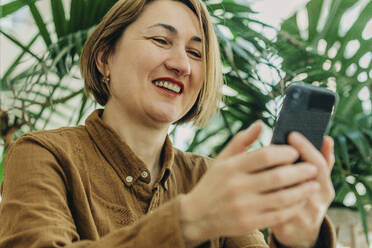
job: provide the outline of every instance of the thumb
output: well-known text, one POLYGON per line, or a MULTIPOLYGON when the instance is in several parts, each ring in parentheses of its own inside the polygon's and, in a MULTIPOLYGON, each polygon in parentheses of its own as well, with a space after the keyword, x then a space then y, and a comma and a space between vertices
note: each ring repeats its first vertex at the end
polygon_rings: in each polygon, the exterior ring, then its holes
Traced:
POLYGON ((218 156, 218 158, 226 159, 227 158, 236 155, 245 151, 247 147, 257 140, 260 134, 261 134, 262 126, 262 122, 263 121, 259 120, 253 123, 248 129, 241 131, 235 135, 232 139, 218 156))
POLYGON ((334 151, 334 143, 333 139, 329 136, 325 136, 323 142, 322 149, 321 147, 321 152, 325 158, 327 162, 330 171, 332 169, 335 162, 334 151))

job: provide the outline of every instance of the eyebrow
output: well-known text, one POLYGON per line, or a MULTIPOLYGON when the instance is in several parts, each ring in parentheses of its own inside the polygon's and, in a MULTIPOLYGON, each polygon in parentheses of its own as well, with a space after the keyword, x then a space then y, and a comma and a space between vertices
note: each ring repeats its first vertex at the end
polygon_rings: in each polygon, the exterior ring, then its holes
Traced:
MULTIPOLYGON (((161 27, 169 31, 174 34, 178 34, 178 32, 176 28, 170 25, 162 23, 157 23, 159 24, 155 24, 149 27, 149 28, 160 27, 161 27)), ((190 39, 197 42, 202 42, 202 39, 198 36, 194 36, 190 39)))

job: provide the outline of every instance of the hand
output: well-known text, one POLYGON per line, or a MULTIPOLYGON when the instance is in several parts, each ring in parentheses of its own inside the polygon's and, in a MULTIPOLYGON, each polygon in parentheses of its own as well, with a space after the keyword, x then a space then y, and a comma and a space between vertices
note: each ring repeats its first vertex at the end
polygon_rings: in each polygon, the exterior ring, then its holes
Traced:
POLYGON ((293 147, 297 149, 301 156, 302 160, 315 165, 318 169, 318 175, 314 180, 319 185, 320 190, 308 196, 308 200, 302 210, 297 212, 297 214, 287 221, 271 227, 274 235, 281 244, 292 247, 312 247, 317 240, 321 225, 325 216, 327 210, 335 195, 334 189, 330 178, 330 174, 334 163, 333 142, 332 138, 326 136, 320 153, 303 135, 296 133, 292 133, 289 137, 289 144, 293 147))
POLYGON ((262 124, 258 121, 251 128, 236 135, 233 139, 217 158, 213 164, 193 190, 181 199, 181 225, 186 241, 190 244, 198 244, 206 240, 222 236, 233 236, 246 234, 253 230, 273 226, 286 222, 298 214, 303 208, 306 198, 318 190, 318 184, 311 181, 318 174, 315 166, 305 163, 301 163, 295 166, 291 165, 300 157, 298 151, 289 145, 272 145, 249 153, 245 153, 247 146, 254 142, 260 134, 262 124))

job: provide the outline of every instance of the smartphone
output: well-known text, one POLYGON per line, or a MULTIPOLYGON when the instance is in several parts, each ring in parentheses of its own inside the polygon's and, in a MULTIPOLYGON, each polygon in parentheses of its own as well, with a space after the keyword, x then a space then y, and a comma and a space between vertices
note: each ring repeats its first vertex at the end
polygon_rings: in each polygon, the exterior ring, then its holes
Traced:
POLYGON ((301 82, 293 83, 287 88, 283 104, 276 122, 271 143, 274 144, 288 144, 287 139, 290 132, 297 131, 301 133, 319 150, 321 149, 323 138, 326 133, 334 108, 336 101, 336 94, 330 90, 301 82))

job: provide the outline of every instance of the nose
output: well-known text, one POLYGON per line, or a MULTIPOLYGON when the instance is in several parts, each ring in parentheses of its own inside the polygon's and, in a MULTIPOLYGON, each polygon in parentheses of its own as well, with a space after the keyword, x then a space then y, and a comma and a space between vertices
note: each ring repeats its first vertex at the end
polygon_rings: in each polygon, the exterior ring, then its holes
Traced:
POLYGON ((165 62, 165 67, 169 70, 173 71, 177 76, 186 76, 190 75, 191 71, 191 67, 190 63, 189 58, 186 51, 183 48, 182 51, 178 49, 177 50, 173 49, 175 50, 170 51, 170 54, 168 58, 165 62))

